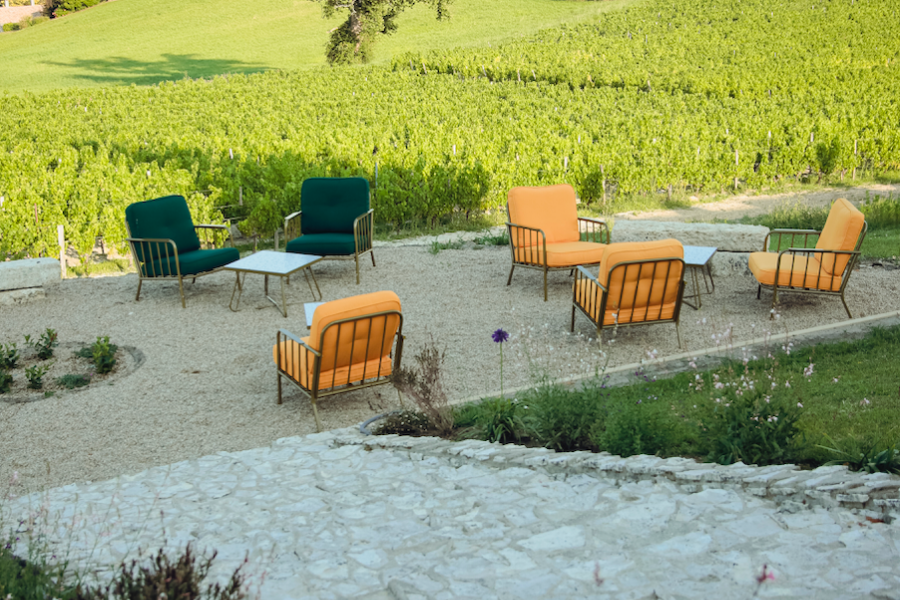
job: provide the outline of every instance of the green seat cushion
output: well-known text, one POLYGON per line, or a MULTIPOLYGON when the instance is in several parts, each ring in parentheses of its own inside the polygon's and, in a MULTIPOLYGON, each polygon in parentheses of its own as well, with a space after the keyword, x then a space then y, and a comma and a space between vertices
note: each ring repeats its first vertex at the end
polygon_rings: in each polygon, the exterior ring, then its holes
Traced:
POLYGON ((351 178, 310 178, 303 181, 301 188, 301 234, 336 233, 353 233, 354 220, 369 211, 369 184, 367 179, 358 177, 351 178))
MULTIPOLYGON (((240 256, 239 251, 235 248, 224 248, 220 249, 209 249, 199 250, 183 253, 178 256, 181 275, 186 276, 194 275, 214 270, 235 261, 239 260, 240 256)), ((176 276, 177 272, 174 257, 166 260, 156 260, 146 266, 145 276, 149 277, 158 276, 176 276)))
MULTIPOLYGON (((128 205, 124 214, 132 238, 155 238, 170 239, 175 242, 179 255, 200 249, 200 242, 195 230, 190 212, 183 196, 173 195, 128 205)), ((144 256, 145 248, 149 248, 151 256, 146 258, 155 260, 166 256, 167 249, 158 249, 158 245, 147 246, 136 244, 137 257, 142 263, 146 260, 144 256)))
POLYGON ((287 252, 322 256, 333 255, 352 255, 356 252, 353 233, 320 233, 318 234, 303 235, 290 241, 285 248, 287 252))

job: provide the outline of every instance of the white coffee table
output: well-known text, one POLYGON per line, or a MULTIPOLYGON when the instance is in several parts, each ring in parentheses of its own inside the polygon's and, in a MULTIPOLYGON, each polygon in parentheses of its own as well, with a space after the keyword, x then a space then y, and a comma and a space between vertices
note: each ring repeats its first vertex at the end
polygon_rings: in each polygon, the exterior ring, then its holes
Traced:
POLYGON ((711 258, 717 251, 717 247, 688 246, 684 246, 684 261, 686 268, 690 271, 693 285, 693 294, 684 296, 683 302, 698 311, 702 304, 701 294, 705 293, 700 291, 698 274, 703 277, 706 294, 714 293, 715 287, 710 266, 711 258), (696 306, 686 301, 689 299, 696 299, 696 306), (710 280, 707 283, 707 274, 710 280))
POLYGON ((305 303, 304 306, 305 316, 307 328, 311 328, 314 316, 315 310, 325 302, 314 302, 312 303, 305 303))
POLYGON ((263 250, 229 264, 223 268, 236 271, 236 280, 229 307, 233 311, 237 312, 243 288, 243 283, 247 273, 263 274, 265 278, 264 285, 266 298, 278 308, 278 303, 269 296, 268 285, 269 275, 280 277, 281 293, 281 312, 287 318, 287 308, 285 292, 285 279, 302 269, 314 299, 318 290, 318 299, 322 300, 322 294, 310 266, 323 259, 319 256, 263 250), (312 289, 315 282, 315 291, 312 289))

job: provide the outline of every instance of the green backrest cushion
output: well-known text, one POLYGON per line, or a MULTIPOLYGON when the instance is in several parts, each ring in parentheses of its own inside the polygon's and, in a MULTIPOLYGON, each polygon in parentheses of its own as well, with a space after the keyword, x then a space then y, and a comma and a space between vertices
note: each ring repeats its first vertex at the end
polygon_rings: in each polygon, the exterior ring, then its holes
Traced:
POLYGON ((301 188, 301 234, 330 233, 353 233, 353 223, 355 219, 369 211, 369 184, 367 179, 358 177, 351 178, 310 178, 303 181, 301 188))
MULTIPOLYGON (((172 239, 175 243, 179 254, 196 250, 200 248, 200 242, 193 225, 192 218, 184 197, 179 195, 172 195, 129 205, 126 209, 125 214, 132 238, 157 238, 172 239)), ((142 255, 137 258, 143 261, 142 255)), ((139 248, 138 253, 143 254, 139 248)))

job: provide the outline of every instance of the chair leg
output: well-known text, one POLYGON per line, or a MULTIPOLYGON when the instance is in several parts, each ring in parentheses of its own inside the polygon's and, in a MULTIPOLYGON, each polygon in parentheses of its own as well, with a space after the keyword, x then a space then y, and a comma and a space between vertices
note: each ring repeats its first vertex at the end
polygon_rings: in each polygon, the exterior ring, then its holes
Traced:
POLYGON ((574 302, 573 302, 571 314, 571 317, 570 332, 574 332, 575 320, 576 307, 574 302))
POLYGON ((545 265, 543 277, 544 293, 544 301, 546 302, 548 299, 548 286, 547 282, 548 272, 547 268, 545 265))
POLYGON ((311 401, 313 408, 316 425, 317 433, 322 431, 321 425, 319 417, 317 410, 317 405, 315 399, 311 399, 311 401))
POLYGON ((276 371, 277 385, 277 389, 278 393, 277 398, 277 404, 280 405, 283 403, 282 396, 282 383, 281 376, 280 372, 276 371))
POLYGON ((374 251, 370 251, 371 261, 372 259, 373 269, 376 265, 374 255, 374 251))
POLYGON ((761 297, 761 285, 758 285, 757 298, 758 299, 762 298, 761 297))
POLYGON ((356 282, 358 286, 360 283, 359 262, 358 254, 354 256, 355 261, 356 275, 356 282))
POLYGON ((405 405, 402 399, 402 395, 399 389, 400 388, 394 388, 397 390, 399 403, 401 407, 401 408, 405 409, 405 405))
POLYGON ((186 308, 185 298, 183 288, 183 279, 184 278, 180 277, 178 279, 180 295, 183 308, 186 308))
POLYGON ((675 324, 676 330, 676 334, 678 343, 678 347, 680 351, 682 348, 682 344, 680 336, 680 330, 678 322, 676 322, 675 324))
POLYGON ((845 300, 844 293, 842 289, 841 294, 841 299, 845 309, 848 315, 848 318, 851 319, 853 318, 845 300))
POLYGON ((139 278, 139 283, 135 299, 135 300, 139 302, 143 279, 139 278))
POLYGON ((777 303, 777 287, 773 287, 773 293, 772 310, 770 313, 770 319, 774 319, 775 317, 775 310, 777 303))
POLYGON ((512 264, 507 283, 507 285, 508 287, 511 283, 511 281, 513 273, 515 266, 515 264, 512 264))

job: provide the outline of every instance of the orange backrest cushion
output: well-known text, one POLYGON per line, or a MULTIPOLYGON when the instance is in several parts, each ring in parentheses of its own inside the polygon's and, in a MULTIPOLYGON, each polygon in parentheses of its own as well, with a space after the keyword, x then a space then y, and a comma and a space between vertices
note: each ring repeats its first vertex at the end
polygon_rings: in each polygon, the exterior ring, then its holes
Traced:
MULTIPOLYGON (((816 249, 854 251, 865 222, 865 217, 855 206, 846 199, 840 198, 833 203, 824 227, 816 244, 816 249)), ((829 274, 842 272, 849 260, 850 255, 821 255, 822 268, 829 274)))
MULTIPOLYGON (((373 319, 352 320, 339 325, 327 326, 337 321, 356 318, 387 311, 402 311, 399 297, 392 291, 374 292, 325 303, 316 308, 310 330, 309 342, 311 347, 322 352, 321 370, 326 371, 381 358, 390 354, 396 332, 400 324, 400 318, 397 314, 379 316, 373 319)), ((308 368, 313 368, 311 360, 308 368)))
MULTIPOLYGON (((573 187, 567 184, 539 187, 516 187, 508 192, 508 206, 510 223, 544 230, 547 243, 573 242, 580 240, 576 204, 576 195, 573 187)), ((519 247, 540 244, 540 236, 520 232, 516 244, 519 247)))
POLYGON ((664 263, 622 266, 610 273, 617 263, 672 258, 683 259, 684 253, 683 245, 675 238, 650 242, 630 242, 614 243, 607 246, 601 261, 598 280, 608 291, 607 310, 660 305, 676 301, 683 274, 683 263, 664 263))

